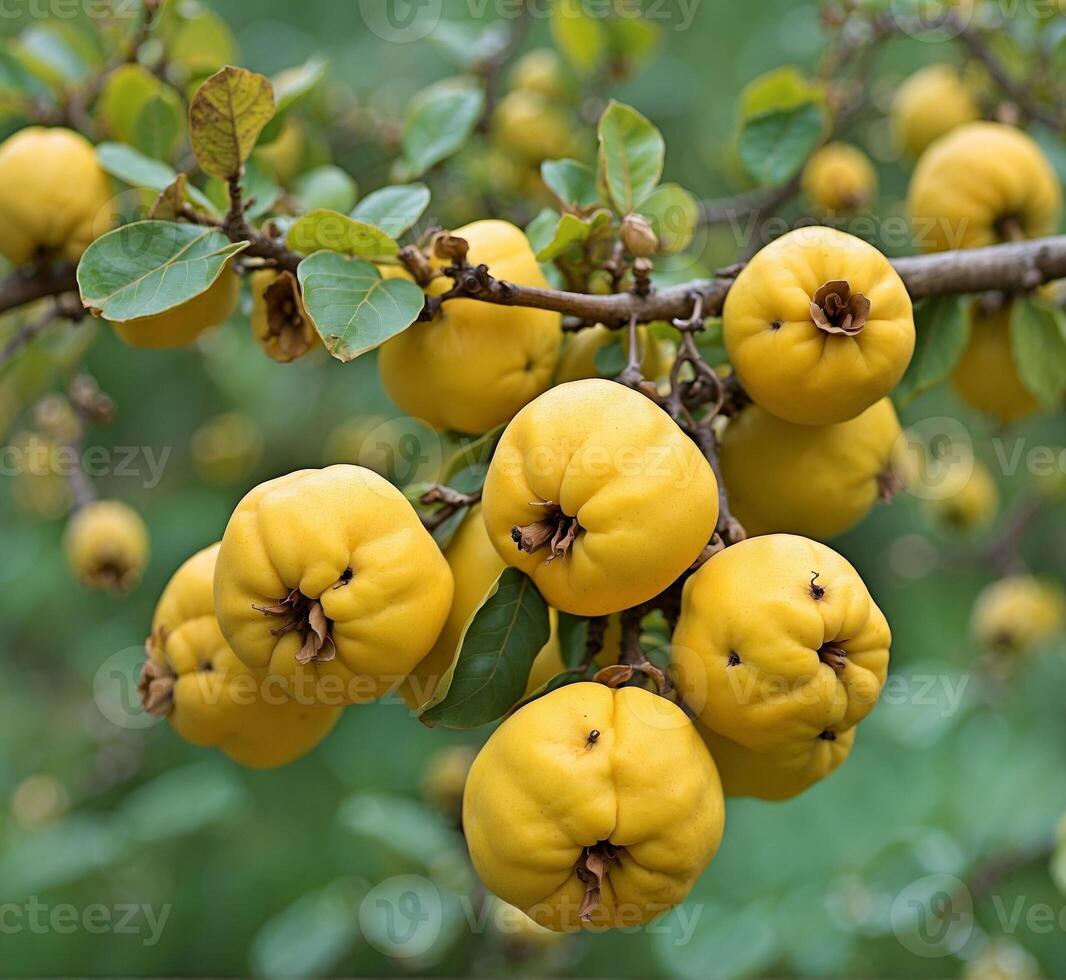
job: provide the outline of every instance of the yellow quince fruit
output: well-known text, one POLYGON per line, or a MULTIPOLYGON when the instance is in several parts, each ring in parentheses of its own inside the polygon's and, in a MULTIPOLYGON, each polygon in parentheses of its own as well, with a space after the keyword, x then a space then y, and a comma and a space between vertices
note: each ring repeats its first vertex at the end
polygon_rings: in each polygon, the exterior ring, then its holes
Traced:
POLYGON ((300 700, 336 704, 369 702, 395 689, 432 647, 444 624, 452 600, 453 580, 446 561, 403 494, 377 474, 361 467, 340 465, 320 470, 300 470, 256 487, 240 502, 227 525, 217 563, 215 582, 216 613, 223 633, 238 657, 254 672, 279 676, 285 689, 300 700))
POLYGON ((78 580, 88 588, 108 591, 117 594, 128 593, 139 584, 149 556, 149 535, 143 520, 131 507, 119 501, 103 500, 88 503, 75 512, 67 525, 64 542, 68 563, 78 580))
POLYGON ((493 133, 500 146, 509 153, 531 163, 539 163, 544 160, 574 157, 579 151, 575 134, 575 124, 564 107, 540 93, 524 89, 516 89, 507 94, 497 105, 492 118, 493 133))
POLYGON ((900 277, 877 249, 858 238, 833 229, 815 226, 792 231, 763 248, 739 274, 727 296, 722 315, 726 350, 742 385, 756 403, 781 419, 802 425, 828 425, 853 419, 888 394, 901 379, 914 353, 915 331, 911 300, 900 277))
MULTIPOLYGON (((479 435, 511 419, 515 413, 550 385, 562 336, 560 315, 546 311, 501 306, 475 300, 449 300, 431 322, 415 324, 380 348, 379 368, 383 384, 391 399, 405 412, 443 430, 448 429, 479 435)), ((523 231, 505 221, 485 220, 458 229, 453 235, 469 242, 469 260, 472 265, 485 264, 494 277, 527 286, 549 286, 523 231)), ((437 277, 426 290, 431 295, 440 295, 452 285, 446 277, 437 277)))
POLYGON ((1066 624, 1066 603, 1061 585, 1029 575, 1014 575, 988 585, 977 598, 972 617, 972 633, 981 647, 996 653, 1019 655, 1027 653, 1061 632, 1066 624))
POLYGON ((967 456, 948 461, 943 475, 945 490, 953 491, 927 500, 925 506, 936 521, 951 530, 962 533, 971 533, 989 525, 998 513, 1000 497, 998 487, 988 468, 977 459, 967 456))
POLYGON ((849 756, 858 727, 849 729, 833 740, 820 739, 812 743, 794 746, 775 752, 756 752, 698 725, 718 768, 726 797, 751 797, 776 802, 796 797, 835 771, 849 756))
POLYGON ((511 88, 535 92, 547 98, 558 100, 564 99, 568 94, 565 70, 562 61, 556 52, 549 48, 539 48, 527 53, 516 62, 509 78, 511 88))
POLYGON ((213 417, 197 428, 190 441, 190 449, 195 471, 204 482, 216 486, 228 486, 239 483, 247 477, 257 465, 262 455, 264 439, 261 430, 253 418, 238 412, 230 412, 213 417))
POLYGON ((908 189, 907 208, 917 245, 926 252, 971 248, 1052 234, 1057 229, 1062 203, 1060 182, 1042 149, 1030 136, 1011 126, 994 122, 974 122, 958 128, 939 140, 919 160, 908 189))
POLYGON ((831 215, 856 213, 869 205, 877 190, 877 173, 869 158, 859 149, 849 144, 834 142, 822 147, 811 156, 804 168, 802 176, 802 189, 818 212, 831 215))
POLYGON ((757 752, 797 752, 840 737, 872 711, 886 678, 891 637, 888 623, 852 565, 825 545, 797 536, 777 534, 749 539, 725 549, 705 563, 685 584, 680 621, 673 637, 672 658, 678 672, 678 690, 707 728, 757 752))
MULTIPOLYGON (((555 377, 556 384, 601 377, 595 359, 598 351, 615 341, 619 333, 598 324, 571 334, 564 340, 555 377)), ((644 378, 654 381, 665 373, 665 362, 662 349, 657 339, 643 326, 638 329, 638 349, 641 354, 641 372, 644 378)), ((622 346, 628 356, 629 342, 627 335, 622 337, 622 346)))
POLYGON ((714 533, 719 511, 717 483, 710 465, 693 442, 667 414, 642 395, 619 384, 602 379, 578 381, 555 387, 522 410, 505 430, 489 468, 483 494, 483 513, 491 542, 504 560, 531 576, 547 602, 561 611, 594 617, 623 610, 649 600, 673 583, 695 561, 714 533))
POLYGON ((251 325, 253 337, 270 358, 281 363, 288 363, 304 355, 320 343, 319 335, 305 309, 296 277, 288 271, 260 270, 251 275, 252 310, 251 325))
POLYGON ((0 144, 0 253, 14 265, 22 266, 40 257, 54 257, 76 262, 92 241, 112 228, 115 222, 109 206, 112 197, 109 178, 99 164, 94 146, 78 133, 62 128, 29 127, 14 134, 0 144))
MULTIPOLYGON (((454 580, 454 597, 443 628, 432 649, 414 668, 401 687, 401 692, 408 706, 415 710, 427 703, 455 659, 464 630, 506 565, 491 543, 478 506, 472 508, 444 552, 454 580)), ((528 688, 531 692, 563 669, 557 631, 557 617, 552 609, 552 631, 548 642, 538 655, 532 666, 528 688), (557 663, 560 671, 552 670, 557 663)))
POLYGON ((991 416, 1002 424, 1009 424, 1040 410, 1040 401, 1023 383, 1014 362, 1010 325, 1012 305, 1008 302, 992 312, 986 311, 978 300, 970 304, 971 335, 968 344, 952 374, 951 383, 955 392, 962 401, 974 408, 991 416))
POLYGON ((730 421, 721 440, 721 466, 733 513, 750 535, 785 532, 821 539, 832 538, 850 529, 866 517, 877 502, 894 489, 893 451, 902 430, 891 400, 885 397, 852 420, 828 426, 801 426, 780 419, 754 404, 730 421))
POLYGON ((448 817, 457 821, 461 813, 462 801, 467 778, 477 753, 473 746, 455 745, 438 750, 430 759, 421 781, 421 794, 424 801, 448 817))
POLYGON ((217 748, 236 761, 251 768, 264 769, 282 766, 308 753, 334 728, 342 709, 290 700, 278 686, 262 682, 237 658, 226 643, 214 614, 213 583, 219 544, 198 552, 178 569, 162 593, 154 614, 140 690, 143 706, 151 714, 166 718, 178 735, 196 746, 217 748))
POLYGON ((224 268, 211 286, 205 291, 187 302, 165 312, 121 322, 108 321, 121 339, 131 346, 146 349, 165 349, 183 347, 191 344, 210 328, 225 322, 236 311, 240 290, 240 278, 228 268, 224 268))
POLYGON ((680 903, 716 853, 723 833, 724 809, 720 782, 711 756, 691 721, 671 702, 640 688, 611 689, 593 682, 565 686, 530 703, 503 722, 478 755, 468 777, 463 808, 463 826, 475 870, 487 888, 543 926, 559 932, 639 926, 680 903))
POLYGON ((905 80, 897 89, 891 111, 891 119, 896 145, 902 153, 912 158, 918 158, 933 142, 956 128, 979 119, 980 111, 970 90, 954 67, 948 64, 932 64, 916 72, 905 80))

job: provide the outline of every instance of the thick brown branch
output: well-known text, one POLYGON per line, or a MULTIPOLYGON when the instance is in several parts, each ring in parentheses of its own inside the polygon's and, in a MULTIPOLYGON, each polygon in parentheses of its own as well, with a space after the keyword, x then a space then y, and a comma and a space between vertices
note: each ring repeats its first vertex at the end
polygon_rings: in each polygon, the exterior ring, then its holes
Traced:
POLYGON ((38 270, 21 270, 0 281, 0 313, 6 312, 43 298, 78 291, 78 285, 75 277, 76 267, 73 263, 66 263, 38 270))
MULTIPOLYGON (((1012 292, 1032 289, 1045 282, 1066 277, 1066 234, 1036 240, 892 260, 913 299, 942 295, 998 291, 1012 292)), ((695 295, 702 297, 704 316, 719 316, 734 278, 726 276, 679 285, 642 297, 627 292, 602 296, 512 284, 483 275, 465 277, 453 295, 497 304, 550 310, 591 322, 616 327, 627 325, 634 315, 640 323, 689 317, 695 295)))

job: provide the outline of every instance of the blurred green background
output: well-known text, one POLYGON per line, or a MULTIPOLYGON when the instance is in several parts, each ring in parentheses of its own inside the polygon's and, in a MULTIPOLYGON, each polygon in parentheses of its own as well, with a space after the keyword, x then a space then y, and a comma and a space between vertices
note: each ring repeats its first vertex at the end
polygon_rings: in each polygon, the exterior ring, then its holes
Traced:
MULTIPOLYGON (((160 485, 149 488, 143 450, 135 458, 136 475, 104 475, 98 491, 136 506, 152 530, 152 560, 139 590, 123 600, 89 593, 73 582, 61 554, 62 520, 36 519, 18 502, 17 478, 0 480, 0 907, 22 915, 0 914, 0 973, 8 975, 529 975, 731 977, 767 975, 940 977, 971 970, 990 944, 1007 940, 1020 975, 1066 976, 1066 899, 1049 874, 1050 843, 1066 802, 1066 649, 1061 641, 1031 657, 1012 679, 995 679, 968 636, 974 597, 997 573, 980 560, 981 541, 944 535, 908 495, 835 544, 859 569, 894 627, 893 682, 839 774, 787 804, 732 801, 722 850, 684 906, 650 931, 568 939, 517 955, 501 930, 476 924, 481 900, 453 823, 421 800, 420 783, 440 749, 485 738, 424 729, 398 702, 352 708, 318 751, 281 771, 256 774, 182 743, 164 724, 141 728, 132 683, 156 598, 178 564, 219 537, 234 504, 256 481, 321 463, 328 438, 339 422, 367 414, 396 415, 380 390, 372 357, 344 366, 320 354, 283 366, 260 356, 242 313, 194 351, 154 353, 129 350, 107 331, 84 326, 38 343, 2 381, 12 412, 64 383, 80 357, 118 407, 113 425, 88 432, 87 447, 144 447, 167 456, 160 485), (232 411, 252 420, 266 449, 236 481, 220 485, 193 460, 192 436, 205 421, 232 411), (919 907, 945 886, 943 875, 969 883, 976 913, 945 937, 922 937, 919 907), (93 930, 84 918, 95 905, 109 910, 111 928, 93 930), (48 918, 64 905, 77 911, 70 928, 48 918), (126 906, 149 907, 160 929, 141 910, 119 929, 126 906), (30 900, 44 905, 41 929, 31 927, 30 900)), ((608 89, 652 118, 668 137, 668 175, 705 198, 736 191, 727 151, 739 89, 755 75, 787 62, 813 67, 823 44, 815 5, 778 0, 728 5, 703 1, 687 31, 664 26, 656 53, 637 76, 608 89)), ((419 88, 456 70, 431 40, 389 45, 367 29, 358 3, 215 0, 212 6, 232 28, 244 67, 272 73, 324 52, 342 105, 396 119, 419 88)), ((1064 440, 1061 414, 999 432, 940 390, 907 407, 904 424, 962 425, 1000 481, 1007 516, 1033 492, 1025 462, 1008 474, 1000 459, 1064 440)), ((320 108, 307 121, 365 192, 388 180, 389 156, 358 130, 330 132, 320 108)), ((1066 508, 1058 503, 1028 529, 1022 551, 1031 570, 1061 578, 1066 570, 1066 508)), ((898 214, 907 172, 891 160, 883 120, 873 117, 856 135, 882 163, 882 215, 898 214)), ((952 56, 952 46, 910 41, 888 45, 878 77, 884 91, 918 65, 952 56)), ((731 261, 736 252, 728 227, 709 239, 691 275, 731 261)), ((447 192, 430 212, 446 221, 480 218, 447 192)), ((526 47, 550 43, 545 22, 536 21, 526 47)), ((32 14, 2 22, 14 34, 32 14)))

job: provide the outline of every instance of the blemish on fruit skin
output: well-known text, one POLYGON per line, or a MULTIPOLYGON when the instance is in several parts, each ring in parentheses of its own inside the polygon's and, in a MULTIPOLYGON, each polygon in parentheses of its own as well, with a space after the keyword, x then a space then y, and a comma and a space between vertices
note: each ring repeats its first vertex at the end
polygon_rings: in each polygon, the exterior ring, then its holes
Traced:
POLYGON ((775 332, 781 329, 784 323, 780 320, 774 320, 770 325, 770 329, 775 332))
POLYGON ((729 655, 727 663, 729 667, 734 667, 740 665, 741 661, 739 655, 735 651, 731 651, 729 655))
POLYGON ((820 573, 816 572, 812 572, 812 577, 810 585, 810 593, 813 599, 820 600, 824 598, 826 593, 825 588, 817 584, 817 580, 820 576, 820 573))
POLYGON ((830 730, 825 730, 819 734, 818 738, 822 740, 831 742, 835 741, 837 737, 836 733, 830 730))
POLYGON ((349 566, 342 574, 333 588, 335 590, 347 585, 354 579, 354 570, 349 566))
POLYGON ((600 736, 600 730, 595 730, 590 731, 586 739, 586 747, 590 748, 596 744, 600 736))

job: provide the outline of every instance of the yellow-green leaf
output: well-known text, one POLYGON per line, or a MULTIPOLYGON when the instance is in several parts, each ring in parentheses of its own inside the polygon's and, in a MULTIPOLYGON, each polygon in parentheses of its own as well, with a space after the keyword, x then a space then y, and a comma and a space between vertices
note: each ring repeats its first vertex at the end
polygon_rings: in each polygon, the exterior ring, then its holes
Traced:
POLYGON ((195 95, 190 110, 190 124, 193 149, 201 169, 209 175, 225 181, 238 177, 244 162, 252 152, 260 134, 274 114, 274 97, 270 81, 263 76, 243 69, 227 66, 206 80, 195 95))

